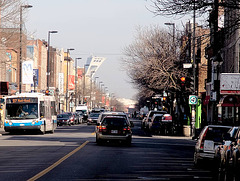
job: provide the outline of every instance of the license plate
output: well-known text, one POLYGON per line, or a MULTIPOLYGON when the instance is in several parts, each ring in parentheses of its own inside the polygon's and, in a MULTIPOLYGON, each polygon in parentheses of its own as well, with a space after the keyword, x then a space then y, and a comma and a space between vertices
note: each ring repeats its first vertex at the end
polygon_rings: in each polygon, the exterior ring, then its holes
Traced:
POLYGON ((25 124, 20 124, 20 126, 25 126, 25 124))
POLYGON ((118 132, 118 130, 111 130, 112 135, 113 134, 117 134, 118 132))

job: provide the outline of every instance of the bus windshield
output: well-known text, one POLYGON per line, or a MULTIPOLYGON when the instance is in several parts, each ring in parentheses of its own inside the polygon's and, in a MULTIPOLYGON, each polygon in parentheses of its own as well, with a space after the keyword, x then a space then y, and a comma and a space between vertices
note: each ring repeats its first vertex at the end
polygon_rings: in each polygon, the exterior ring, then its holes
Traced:
POLYGON ((26 103, 22 104, 6 104, 6 119, 11 119, 9 120, 18 119, 34 119, 38 118, 38 104, 36 103, 26 103))

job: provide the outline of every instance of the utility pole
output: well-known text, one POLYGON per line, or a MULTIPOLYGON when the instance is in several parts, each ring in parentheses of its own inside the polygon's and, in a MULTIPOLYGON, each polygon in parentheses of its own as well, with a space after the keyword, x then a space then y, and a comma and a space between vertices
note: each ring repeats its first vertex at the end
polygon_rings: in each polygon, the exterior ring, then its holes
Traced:
POLYGON ((81 58, 75 58, 75 106, 77 106, 77 100, 78 86, 78 81, 77 68, 77 60, 83 59, 81 58))
MULTIPOLYGON (((196 82, 196 63, 195 46, 195 39, 196 25, 195 27, 196 21, 195 23, 196 19, 196 12, 195 1, 192 3, 194 3, 193 12, 193 72, 194 82, 193 91, 194 95, 198 96, 196 94, 196 85, 197 87, 196 82)), ((196 115, 196 109, 195 105, 192 105, 192 111, 191 115, 192 119, 191 124, 191 136, 194 137, 195 137, 195 131, 196 115)))

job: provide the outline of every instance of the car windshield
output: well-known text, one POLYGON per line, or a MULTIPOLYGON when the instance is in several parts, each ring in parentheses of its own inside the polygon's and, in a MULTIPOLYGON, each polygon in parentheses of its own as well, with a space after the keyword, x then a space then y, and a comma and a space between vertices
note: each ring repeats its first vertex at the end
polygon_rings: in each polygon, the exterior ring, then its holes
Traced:
POLYGON ((25 104, 6 104, 6 119, 11 119, 9 120, 18 119, 34 119, 38 118, 38 104, 36 103, 29 103, 25 104))

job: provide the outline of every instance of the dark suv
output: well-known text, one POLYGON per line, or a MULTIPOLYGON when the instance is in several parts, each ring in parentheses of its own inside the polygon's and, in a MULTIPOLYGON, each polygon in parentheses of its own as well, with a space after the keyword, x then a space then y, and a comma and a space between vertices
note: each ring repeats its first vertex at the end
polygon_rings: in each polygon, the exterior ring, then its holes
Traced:
POLYGON ((127 143, 127 145, 131 145, 132 137, 132 133, 131 128, 133 124, 131 123, 125 118, 121 116, 105 116, 101 123, 98 123, 96 130, 96 140, 97 144, 101 144, 103 142, 101 141, 114 140, 123 141, 127 143))
POLYGON ((194 162, 195 166, 199 166, 199 162, 203 161, 204 160, 212 160, 212 161, 216 160, 215 155, 215 149, 218 145, 222 145, 223 144, 223 140, 227 139, 229 136, 229 130, 233 127, 229 126, 213 125, 209 125, 204 127, 199 136, 197 142, 195 146, 194 158, 194 162))

